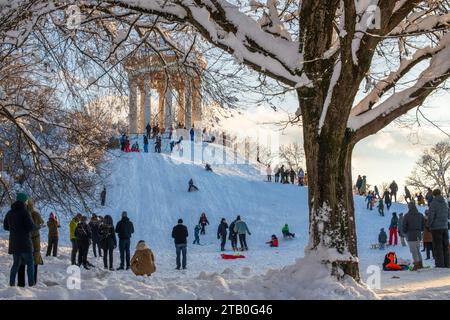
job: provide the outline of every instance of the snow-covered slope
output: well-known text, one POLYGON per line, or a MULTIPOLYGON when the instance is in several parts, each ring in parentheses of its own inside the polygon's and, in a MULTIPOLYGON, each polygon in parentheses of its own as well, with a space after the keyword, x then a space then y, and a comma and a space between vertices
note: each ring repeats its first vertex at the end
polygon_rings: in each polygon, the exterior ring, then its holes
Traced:
MULTIPOLYGON (((61 234, 62 247, 58 258, 44 258, 45 264, 39 268, 39 284, 33 289, 8 288, 7 282, 11 260, 7 253, 7 241, 0 239, 0 297, 10 299, 38 298, 43 299, 257 299, 333 299, 376 298, 373 292, 349 280, 341 284, 329 277, 329 272, 312 258, 302 259, 308 236, 308 221, 307 188, 264 182, 263 170, 254 164, 243 164, 242 158, 237 160, 239 164, 213 165, 214 172, 205 172, 202 163, 190 163, 189 146, 185 145, 185 158, 165 154, 143 153, 120 154, 109 163, 111 173, 108 180, 107 206, 98 210, 99 214, 111 214, 117 223, 122 211, 126 210, 134 223, 136 231, 132 240, 132 249, 140 238, 146 240, 156 256, 157 272, 149 278, 136 277, 129 271, 103 271, 101 259, 90 256, 90 260, 98 267, 81 273, 81 290, 68 290, 66 286, 69 257, 67 221, 63 223, 61 234), (217 225, 223 216, 230 222, 238 214, 247 222, 252 235, 248 237, 249 251, 244 253, 247 259, 225 260, 220 259, 219 242, 216 236, 217 225), (175 258, 171 229, 181 217, 190 230, 188 249, 188 271, 175 271, 175 258), (273 233, 281 237, 281 226, 287 222, 298 239, 288 241, 281 239, 279 248, 270 248, 265 243, 273 233), (201 246, 190 244, 193 240, 193 229, 202 211, 206 212, 210 223, 205 236, 201 235, 201 246), (187 193, 187 182, 192 177, 200 192, 187 193)), ((402 272, 394 274, 401 279, 392 279, 392 273, 381 271, 381 288, 374 291, 382 296, 407 298, 416 297, 449 298, 450 282, 445 271, 431 269, 421 272, 402 272), (418 290, 427 283, 438 291, 439 297, 418 290)), ((366 210, 363 197, 355 197, 356 217, 361 274, 364 280, 369 275, 365 272, 370 265, 381 266, 386 250, 370 250, 370 244, 377 242, 379 229, 384 227, 387 231, 392 211, 406 212, 406 205, 396 203, 384 217, 380 217, 376 210, 366 210)), ((407 247, 395 247, 398 257, 405 259, 411 258, 407 247)), ((46 229, 42 232, 43 252, 46 247, 46 229)), ((118 252, 115 252, 115 266, 119 261, 118 252)), ((8 234, 3 233, 0 238, 5 240, 8 234)), ((222 157, 222 152, 216 151, 216 156, 222 157)), ((197 146, 196 153, 201 152, 201 147, 197 146)), ((227 157, 232 156, 227 149, 227 157)), ((226 248, 231 248, 228 241, 226 248)))

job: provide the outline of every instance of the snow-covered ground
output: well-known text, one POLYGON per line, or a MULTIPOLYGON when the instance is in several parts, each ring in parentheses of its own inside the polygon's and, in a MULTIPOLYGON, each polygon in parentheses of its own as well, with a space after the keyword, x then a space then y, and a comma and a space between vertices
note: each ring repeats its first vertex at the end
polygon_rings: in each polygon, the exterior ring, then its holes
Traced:
MULTIPOLYGON (((90 270, 81 270, 81 289, 69 290, 67 286, 70 251, 68 244, 68 220, 64 221, 61 232, 60 256, 44 258, 44 265, 39 267, 39 284, 33 288, 12 288, 7 285, 11 258, 7 253, 7 233, 0 233, 0 299, 264 299, 409 299, 450 299, 450 270, 427 269, 419 272, 381 272, 380 289, 370 290, 349 280, 341 284, 329 277, 329 272, 312 257, 304 258, 304 248, 307 242, 308 214, 306 188, 265 182, 260 168, 252 164, 213 165, 214 172, 206 172, 201 164, 190 164, 189 149, 185 146, 185 158, 172 157, 165 154, 141 153, 122 154, 110 163, 111 173, 108 183, 107 206, 98 210, 98 214, 111 214, 116 223, 123 209, 127 211, 135 226, 132 249, 140 239, 146 240, 156 256, 157 272, 150 277, 136 277, 129 271, 104 271, 101 258, 89 258, 97 267, 90 270), (247 259, 221 260, 219 241, 216 236, 217 225, 224 216, 230 223, 238 213, 246 221, 252 234, 248 239, 249 251, 243 253, 247 259), (190 232, 188 251, 188 268, 184 271, 175 270, 175 253, 171 231, 178 219, 182 217, 190 232), (202 211, 206 212, 210 223, 206 235, 201 236, 201 245, 192 245, 194 228, 202 211), (296 232, 296 240, 282 240, 281 227, 287 222, 292 232, 296 232), (272 234, 277 234, 280 239, 280 248, 269 248, 266 243, 272 234), (187 193, 187 183, 191 177, 201 192, 187 193)), ((395 203, 385 217, 380 217, 376 210, 367 211, 362 197, 355 197, 355 202, 361 274, 365 281, 369 275, 366 271, 370 265, 381 266, 386 251, 370 249, 370 244, 376 243, 380 228, 388 229, 391 211, 406 212, 406 205, 395 203)), ((397 246, 395 250, 399 258, 410 259, 408 247, 397 246)), ((116 267, 120 263, 117 251, 114 258, 116 267)), ((46 230, 43 229, 41 238, 46 241, 46 230)), ((222 152, 216 151, 216 157, 222 157, 222 152)), ((42 243, 42 253, 46 248, 46 242, 42 243)))

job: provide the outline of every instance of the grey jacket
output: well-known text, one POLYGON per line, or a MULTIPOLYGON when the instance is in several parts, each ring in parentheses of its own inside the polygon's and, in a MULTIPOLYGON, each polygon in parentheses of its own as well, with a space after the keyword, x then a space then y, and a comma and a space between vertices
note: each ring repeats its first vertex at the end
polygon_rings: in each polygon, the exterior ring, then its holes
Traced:
POLYGON ((234 231, 235 233, 240 234, 245 234, 246 232, 250 235, 251 234, 248 228, 246 223, 243 221, 240 220, 235 222, 234 231))
POLYGON ((402 232, 406 235, 407 241, 418 241, 422 239, 421 234, 424 229, 424 223, 425 225, 424 217, 417 209, 414 203, 410 202, 408 205, 409 209, 408 213, 404 216, 402 226, 402 232))
POLYGON ((398 220, 398 233, 400 237, 405 237, 405 234, 403 232, 403 222, 404 218, 403 214, 401 215, 399 215, 398 220))
POLYGON ((435 197, 429 206, 429 224, 430 230, 437 230, 448 229, 448 219, 450 218, 450 214, 448 206, 443 197, 440 195, 435 197))

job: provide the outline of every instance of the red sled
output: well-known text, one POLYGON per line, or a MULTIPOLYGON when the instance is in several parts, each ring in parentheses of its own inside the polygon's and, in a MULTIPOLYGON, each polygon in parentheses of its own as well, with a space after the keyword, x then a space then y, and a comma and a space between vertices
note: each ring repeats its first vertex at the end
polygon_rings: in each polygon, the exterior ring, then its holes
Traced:
POLYGON ((241 255, 235 255, 225 254, 221 254, 222 258, 225 259, 232 259, 245 258, 245 256, 241 255))

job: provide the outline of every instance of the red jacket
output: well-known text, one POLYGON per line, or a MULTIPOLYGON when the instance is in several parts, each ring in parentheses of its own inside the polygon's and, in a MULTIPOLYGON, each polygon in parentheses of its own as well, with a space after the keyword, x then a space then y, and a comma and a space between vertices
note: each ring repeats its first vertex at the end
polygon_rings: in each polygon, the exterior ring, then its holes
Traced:
POLYGON ((278 239, 273 239, 270 241, 266 243, 270 244, 271 247, 278 247, 279 241, 278 243, 278 239))

